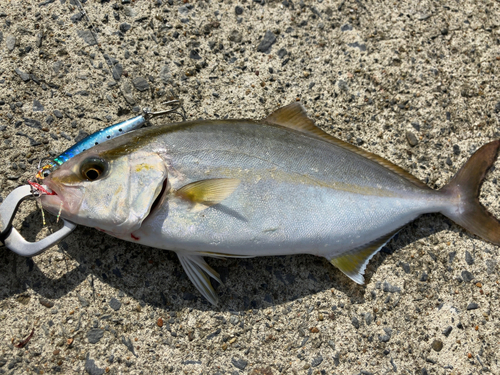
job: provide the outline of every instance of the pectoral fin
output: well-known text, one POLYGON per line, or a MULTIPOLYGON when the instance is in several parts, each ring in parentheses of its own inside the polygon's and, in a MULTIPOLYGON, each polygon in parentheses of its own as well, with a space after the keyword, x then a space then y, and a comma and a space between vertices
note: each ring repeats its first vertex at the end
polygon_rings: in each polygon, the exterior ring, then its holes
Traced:
POLYGON ((347 276, 355 282, 361 285, 365 284, 363 276, 367 265, 371 258, 395 235, 399 230, 399 229, 370 243, 365 246, 359 247, 341 255, 331 259, 330 262, 339 269, 347 276))
POLYGON ((200 205, 205 207, 208 207, 220 203, 234 192, 240 183, 241 181, 237 179, 225 178, 220 178, 218 179, 210 179, 198 181, 188 184, 177 190, 176 194, 184 199, 188 200, 195 204, 195 207, 200 205))
POLYGON ((186 255, 177 253, 179 259, 185 271, 189 278, 204 297, 213 305, 217 305, 218 298, 210 282, 209 276, 221 284, 223 284, 219 278, 219 274, 208 265, 201 256, 195 255, 186 255))

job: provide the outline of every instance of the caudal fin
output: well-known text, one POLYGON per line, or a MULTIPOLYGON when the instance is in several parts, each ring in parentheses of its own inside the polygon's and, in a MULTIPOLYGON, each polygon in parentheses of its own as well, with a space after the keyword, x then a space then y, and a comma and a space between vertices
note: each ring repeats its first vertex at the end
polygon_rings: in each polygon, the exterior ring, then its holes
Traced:
POLYGON ((440 190, 449 197, 455 204, 442 213, 467 230, 476 235, 496 245, 500 245, 500 222, 481 205, 478 198, 480 187, 488 170, 496 160, 500 144, 500 140, 488 143, 477 150, 447 185, 440 190))

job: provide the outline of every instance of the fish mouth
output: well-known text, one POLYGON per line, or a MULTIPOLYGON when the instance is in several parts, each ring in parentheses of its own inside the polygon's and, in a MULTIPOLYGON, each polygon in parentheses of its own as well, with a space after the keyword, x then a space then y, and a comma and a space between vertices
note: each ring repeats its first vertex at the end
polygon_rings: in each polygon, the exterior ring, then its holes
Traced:
POLYGON ((44 181, 44 185, 50 190, 51 194, 42 194, 40 198, 41 198, 42 207, 54 215, 63 212, 67 219, 70 219, 70 216, 77 216, 83 197, 79 190, 71 187, 64 187, 49 178, 44 181))
POLYGON ((34 191, 41 195, 57 195, 57 193, 53 190, 51 189, 47 186, 44 187, 44 186, 36 182, 28 180, 28 184, 31 186, 34 191), (48 189, 48 190, 46 189, 47 187, 48 189))

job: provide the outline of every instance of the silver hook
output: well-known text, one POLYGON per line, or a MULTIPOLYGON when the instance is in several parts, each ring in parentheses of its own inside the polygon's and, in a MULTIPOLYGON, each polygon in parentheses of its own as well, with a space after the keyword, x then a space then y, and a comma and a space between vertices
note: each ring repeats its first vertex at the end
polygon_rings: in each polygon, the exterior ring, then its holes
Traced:
POLYGON ((175 100, 166 101, 161 103, 163 105, 169 105, 174 106, 174 108, 152 112, 150 108, 147 107, 143 109, 145 119, 149 121, 153 118, 165 115, 171 113, 176 113, 175 111, 182 105, 180 100, 175 99, 175 100))
POLYGON ((12 227, 12 222, 15 215, 20 204, 24 199, 35 196, 37 190, 28 185, 24 185, 13 190, 5 199, 0 208, 0 240, 12 251, 22 256, 30 257, 35 255, 52 246, 72 232, 76 228, 76 224, 63 219, 64 224, 62 228, 43 239, 36 242, 27 242, 16 229, 12 227))

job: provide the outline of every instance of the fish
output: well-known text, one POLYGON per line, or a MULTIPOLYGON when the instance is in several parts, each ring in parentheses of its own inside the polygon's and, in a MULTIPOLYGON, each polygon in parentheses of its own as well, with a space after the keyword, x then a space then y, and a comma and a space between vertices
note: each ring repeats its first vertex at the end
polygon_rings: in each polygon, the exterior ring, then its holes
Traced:
POLYGON ((492 141, 477 150, 446 186, 438 190, 432 189, 406 171, 385 159, 334 137, 315 126, 298 101, 277 110, 262 120, 201 120, 167 124, 132 131, 86 150, 66 161, 42 181, 54 194, 41 196, 42 208, 77 224, 95 228, 117 238, 156 248, 174 251, 188 276, 199 291, 211 304, 217 304, 217 295, 211 284, 211 278, 220 282, 218 273, 206 263, 205 257, 226 258, 242 258, 280 255, 311 254, 323 257, 356 283, 363 284, 365 270, 369 260, 403 227, 425 213, 441 213, 473 234, 500 246, 500 222, 479 203, 478 194, 485 175, 497 157, 500 140, 492 141))

